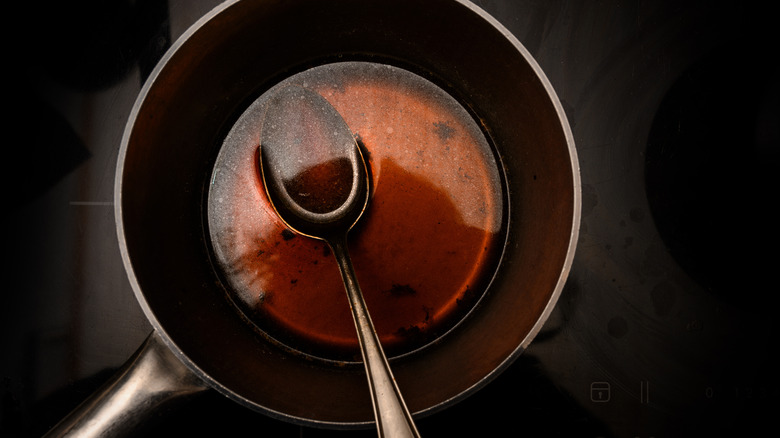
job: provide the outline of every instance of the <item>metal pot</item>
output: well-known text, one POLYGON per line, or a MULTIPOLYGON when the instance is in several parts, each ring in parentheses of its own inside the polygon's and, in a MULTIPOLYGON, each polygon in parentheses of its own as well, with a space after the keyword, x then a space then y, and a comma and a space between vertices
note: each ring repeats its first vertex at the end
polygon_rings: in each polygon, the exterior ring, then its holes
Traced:
POLYGON ((572 135, 560 103, 542 71, 521 44, 495 20, 469 2, 456 0, 340 0, 228 1, 197 22, 170 49, 146 83, 134 107, 122 140, 115 185, 116 224, 123 260, 137 298, 154 329, 147 342, 110 384, 52 430, 53 436, 76 432, 125 431, 165 400, 211 388, 245 406, 288 421, 325 427, 361 427, 374 422, 363 367, 333 366, 290 353, 256 335, 230 304, 211 260, 203 208, 209 176, 222 139, 237 115, 258 92, 301 69, 333 60, 361 59, 413 67, 437 78, 465 101, 493 140, 504 169, 509 209, 505 247, 498 269, 478 307, 458 328, 429 347, 392 360, 395 376, 412 413, 425 415, 457 402, 486 384, 523 352, 544 323, 559 296, 571 264, 578 234, 580 207, 579 172, 572 135))

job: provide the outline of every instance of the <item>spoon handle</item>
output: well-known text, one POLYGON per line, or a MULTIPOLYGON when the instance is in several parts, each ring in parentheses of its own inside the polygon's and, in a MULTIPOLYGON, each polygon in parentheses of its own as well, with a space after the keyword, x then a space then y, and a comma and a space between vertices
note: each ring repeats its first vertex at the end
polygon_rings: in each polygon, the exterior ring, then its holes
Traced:
POLYGON ((356 327, 369 384, 379 437, 419 437, 419 434, 394 378, 370 317, 347 250, 346 235, 341 238, 332 239, 329 243, 338 263, 348 296, 356 327))

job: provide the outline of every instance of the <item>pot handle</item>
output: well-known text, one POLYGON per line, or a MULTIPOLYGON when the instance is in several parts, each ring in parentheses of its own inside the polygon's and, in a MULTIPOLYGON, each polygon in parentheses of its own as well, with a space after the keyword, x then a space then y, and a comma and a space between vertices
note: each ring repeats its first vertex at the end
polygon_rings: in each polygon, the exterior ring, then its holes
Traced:
POLYGON ((44 437, 64 437, 68 436, 93 437, 122 436, 130 432, 158 407, 166 402, 203 391, 207 389, 206 383, 198 377, 177 358, 164 343, 155 329, 135 353, 110 380, 49 431, 44 437))

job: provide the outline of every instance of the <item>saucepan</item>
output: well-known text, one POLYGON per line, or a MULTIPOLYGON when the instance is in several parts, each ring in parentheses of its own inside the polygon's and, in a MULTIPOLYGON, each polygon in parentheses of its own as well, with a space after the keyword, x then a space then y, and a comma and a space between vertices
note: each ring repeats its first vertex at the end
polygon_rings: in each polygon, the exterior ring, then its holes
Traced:
POLYGON ((170 48, 143 87, 133 109, 122 140, 115 183, 115 215, 121 254, 135 295, 154 329, 147 341, 108 384, 50 432, 54 435, 82 432, 103 433, 126 431, 165 401, 205 390, 216 391, 240 404, 279 419, 317 427, 340 428, 371 427, 374 419, 364 372, 359 363, 316 360, 262 336, 231 302, 227 285, 214 262, 205 211, 210 177, 222 143, 239 116, 258 95, 296 72, 333 61, 360 60, 399 66, 430 78, 461 101, 490 140, 499 164, 505 205, 499 258, 477 304, 454 329, 422 348, 389 359, 409 409, 418 418, 446 408, 482 388, 523 353, 546 320, 559 297, 572 262, 579 229, 580 201, 579 170, 571 130, 556 94, 539 66, 516 38, 493 18, 470 2, 459 0, 247 0, 225 2, 198 21, 170 48))

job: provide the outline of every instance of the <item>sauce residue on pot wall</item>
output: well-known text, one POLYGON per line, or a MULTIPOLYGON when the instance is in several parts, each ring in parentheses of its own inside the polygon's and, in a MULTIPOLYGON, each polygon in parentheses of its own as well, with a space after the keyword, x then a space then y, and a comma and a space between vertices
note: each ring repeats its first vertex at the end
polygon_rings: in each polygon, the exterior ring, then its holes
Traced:
MULTIPOLYGON (((418 348, 452 328, 476 303, 495 268, 502 243, 501 235, 504 208, 500 175, 494 154, 478 125, 458 102, 432 83, 403 69, 375 63, 346 62, 323 65, 293 76, 276 87, 295 84, 317 91, 331 103, 347 122, 367 156, 371 177, 371 198, 365 214, 350 233, 350 251, 360 285, 382 343, 390 356, 418 348)), ((264 105, 274 88, 260 96, 241 116, 225 140, 213 172, 208 202, 208 224, 216 260, 238 306, 264 333, 300 351, 332 359, 354 358, 359 352, 356 334, 338 267, 325 242, 294 234, 284 226, 269 204, 258 176, 256 153, 262 127, 264 105)))

